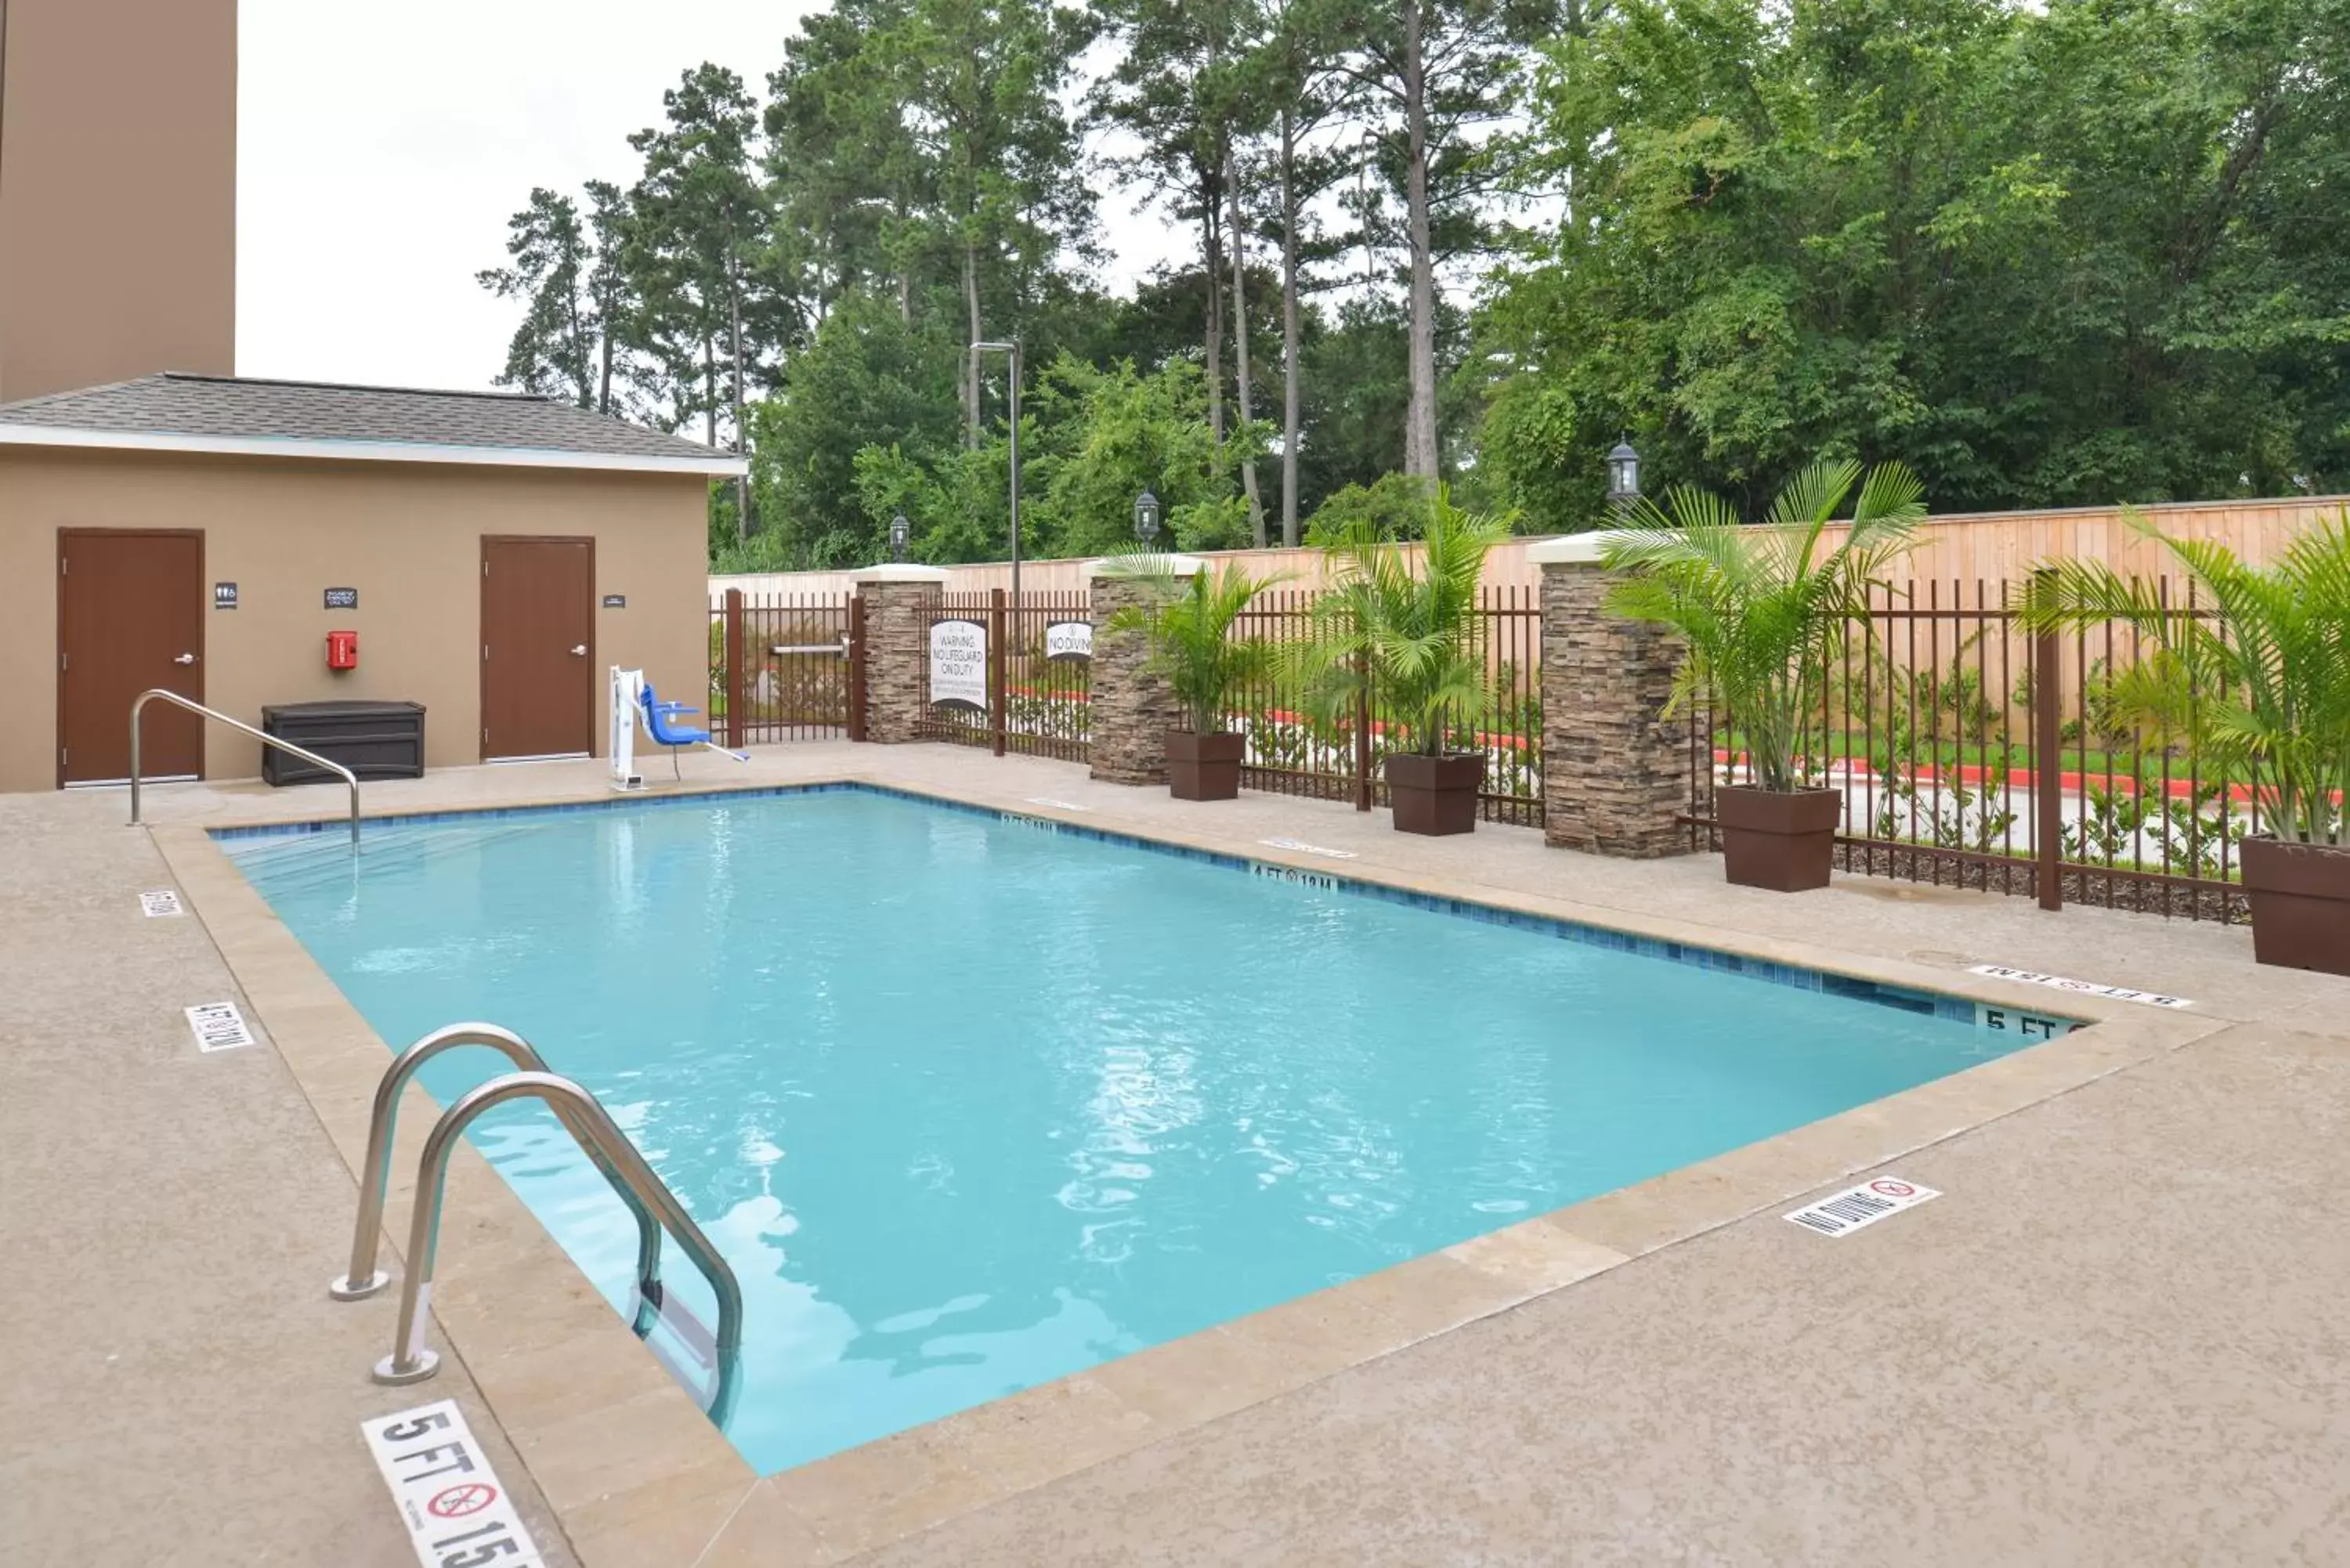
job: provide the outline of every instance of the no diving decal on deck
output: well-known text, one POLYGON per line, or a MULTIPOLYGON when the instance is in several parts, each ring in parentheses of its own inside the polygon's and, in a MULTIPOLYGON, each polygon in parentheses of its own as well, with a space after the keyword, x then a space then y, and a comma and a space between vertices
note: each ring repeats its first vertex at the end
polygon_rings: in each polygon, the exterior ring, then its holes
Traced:
POLYGON ((220 1002, 187 1007, 183 1010, 200 1051, 207 1053, 253 1045, 256 1042, 234 1002, 220 1002))
POLYGON ((142 891, 139 896, 142 913, 149 918, 177 917, 184 912, 179 894, 173 889, 142 891))
POLYGON ((453 1399, 363 1422, 361 1434, 389 1487, 422 1568, 544 1568, 544 1560, 453 1399))
POLYGON ((1784 1214, 1782 1218, 1825 1235, 1838 1238, 1908 1208, 1940 1196, 1939 1191, 1887 1176, 1850 1189, 1784 1214))
POLYGON ((1970 973, 2034 984, 2072 992, 2170 1009, 2183 1009, 2195 1005, 2190 1000, 2125 987, 2099 984, 2010 966, 1985 963, 1970 966, 1970 973))

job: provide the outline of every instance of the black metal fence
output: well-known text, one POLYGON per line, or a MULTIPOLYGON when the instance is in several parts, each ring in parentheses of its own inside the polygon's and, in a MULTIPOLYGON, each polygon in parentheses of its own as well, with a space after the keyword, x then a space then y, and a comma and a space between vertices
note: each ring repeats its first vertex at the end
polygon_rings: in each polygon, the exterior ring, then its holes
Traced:
MULTIPOLYGON (((2174 738, 2148 733, 2118 715, 2114 681, 2152 649, 2152 639, 2124 623, 2071 634, 2030 635, 2016 624, 2016 587, 1980 581, 1879 584, 1830 668, 1814 671, 1805 771, 1817 783, 1843 790, 1846 805, 1836 862, 1845 871, 2037 898, 2046 909, 2081 902, 2224 921, 2246 918, 2235 861, 2241 838, 2259 830, 2258 806, 2245 780, 2213 776, 2174 738)), ((1713 787, 1747 778, 1742 738, 1709 711, 1690 718, 1691 793, 1686 815, 1694 846, 1714 845, 1713 787)), ((2180 618, 2208 616, 2193 591, 2159 581, 2157 591, 2180 618)))
MULTIPOLYGON (((1387 802, 1379 764, 1391 747, 1392 720, 1375 682, 1367 682, 1350 711, 1316 717, 1299 687, 1295 659, 1284 652, 1239 694, 1230 722, 1248 738, 1242 778, 1248 788, 1316 798, 1349 800, 1365 812, 1387 802)), ((1475 722, 1455 722, 1448 742, 1454 750, 1482 752, 1486 765, 1480 802, 1483 820, 1537 826, 1542 821, 1541 615, 1535 589, 1486 589, 1480 601, 1476 638, 1489 673, 1487 712, 1475 722)), ((1266 642, 1284 650, 1332 634, 1328 623, 1316 620, 1313 590, 1273 589, 1258 595, 1234 625, 1233 637, 1266 642)))
POLYGON ((710 612, 708 709, 713 732, 734 745, 846 736, 851 724, 852 598, 846 594, 748 596, 731 588, 710 612))
POLYGON ((1015 607, 1000 588, 987 593, 944 596, 930 618, 930 628, 953 622, 963 628, 962 641, 973 654, 968 672, 955 660, 957 688, 949 694, 932 689, 931 659, 922 659, 925 702, 918 731, 927 738, 990 748, 996 755, 1014 753, 1074 761, 1087 761, 1090 742, 1090 611, 1088 595, 1072 590, 1024 594, 1015 607))

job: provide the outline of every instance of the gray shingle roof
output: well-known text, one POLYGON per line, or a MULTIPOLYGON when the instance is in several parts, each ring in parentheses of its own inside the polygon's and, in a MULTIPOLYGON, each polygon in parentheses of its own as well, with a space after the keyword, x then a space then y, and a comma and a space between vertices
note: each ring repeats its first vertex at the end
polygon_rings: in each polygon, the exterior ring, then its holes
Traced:
POLYGON ((0 405, 0 426, 28 426, 120 434, 158 434, 228 440, 357 442, 475 448, 717 463, 729 462, 732 454, 556 400, 531 395, 411 389, 165 373, 0 405))

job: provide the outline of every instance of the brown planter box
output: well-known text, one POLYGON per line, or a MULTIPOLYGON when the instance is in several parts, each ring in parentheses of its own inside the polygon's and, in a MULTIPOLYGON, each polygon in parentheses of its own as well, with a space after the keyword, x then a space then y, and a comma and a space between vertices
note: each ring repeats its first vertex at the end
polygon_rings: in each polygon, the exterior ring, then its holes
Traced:
POLYGON ((1427 836, 1445 836, 1472 832, 1475 828, 1485 757, 1479 753, 1436 756, 1408 753, 1390 753, 1384 762, 1395 830, 1427 836))
POLYGON ((1200 733, 1180 730, 1169 730, 1165 737, 1167 765, 1171 797, 1195 801, 1234 800, 1238 795, 1246 737, 1237 732, 1200 733))
POLYGON ((2244 840, 2241 846, 2241 867, 2251 911, 2256 962, 2350 976, 2350 847, 2285 842, 2264 836, 2244 840))
POLYGON ((1747 786, 1719 786, 1715 793, 1715 815, 1722 840, 1727 880, 1733 884, 1791 893, 1827 887, 1831 877, 1835 834, 1842 817, 1845 798, 1841 790, 1826 789, 1784 793, 1747 786))

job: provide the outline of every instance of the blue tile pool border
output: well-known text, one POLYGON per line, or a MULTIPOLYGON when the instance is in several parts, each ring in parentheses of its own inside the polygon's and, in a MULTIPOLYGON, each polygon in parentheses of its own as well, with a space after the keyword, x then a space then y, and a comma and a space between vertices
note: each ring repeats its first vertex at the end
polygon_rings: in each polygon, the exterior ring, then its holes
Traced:
MULTIPOLYGON (((1363 877, 1300 868, 1280 863, 859 780, 841 780, 695 792, 653 797, 620 794, 603 799, 368 816, 363 826, 413 826, 621 810, 639 812, 717 805, 740 801, 837 793, 873 794, 1064 836, 1175 857, 1241 872, 1305 884, 1598 947, 1971 1025, 1981 1024, 1978 1001, 1950 993, 1901 986, 1701 945, 1654 938, 1575 919, 1400 888, 1363 877)), ((347 817, 313 821, 212 827, 206 833, 215 843, 347 832, 347 817)), ((2086 1022, 2052 1013, 2037 1015, 2072 1029, 2086 1022)))

